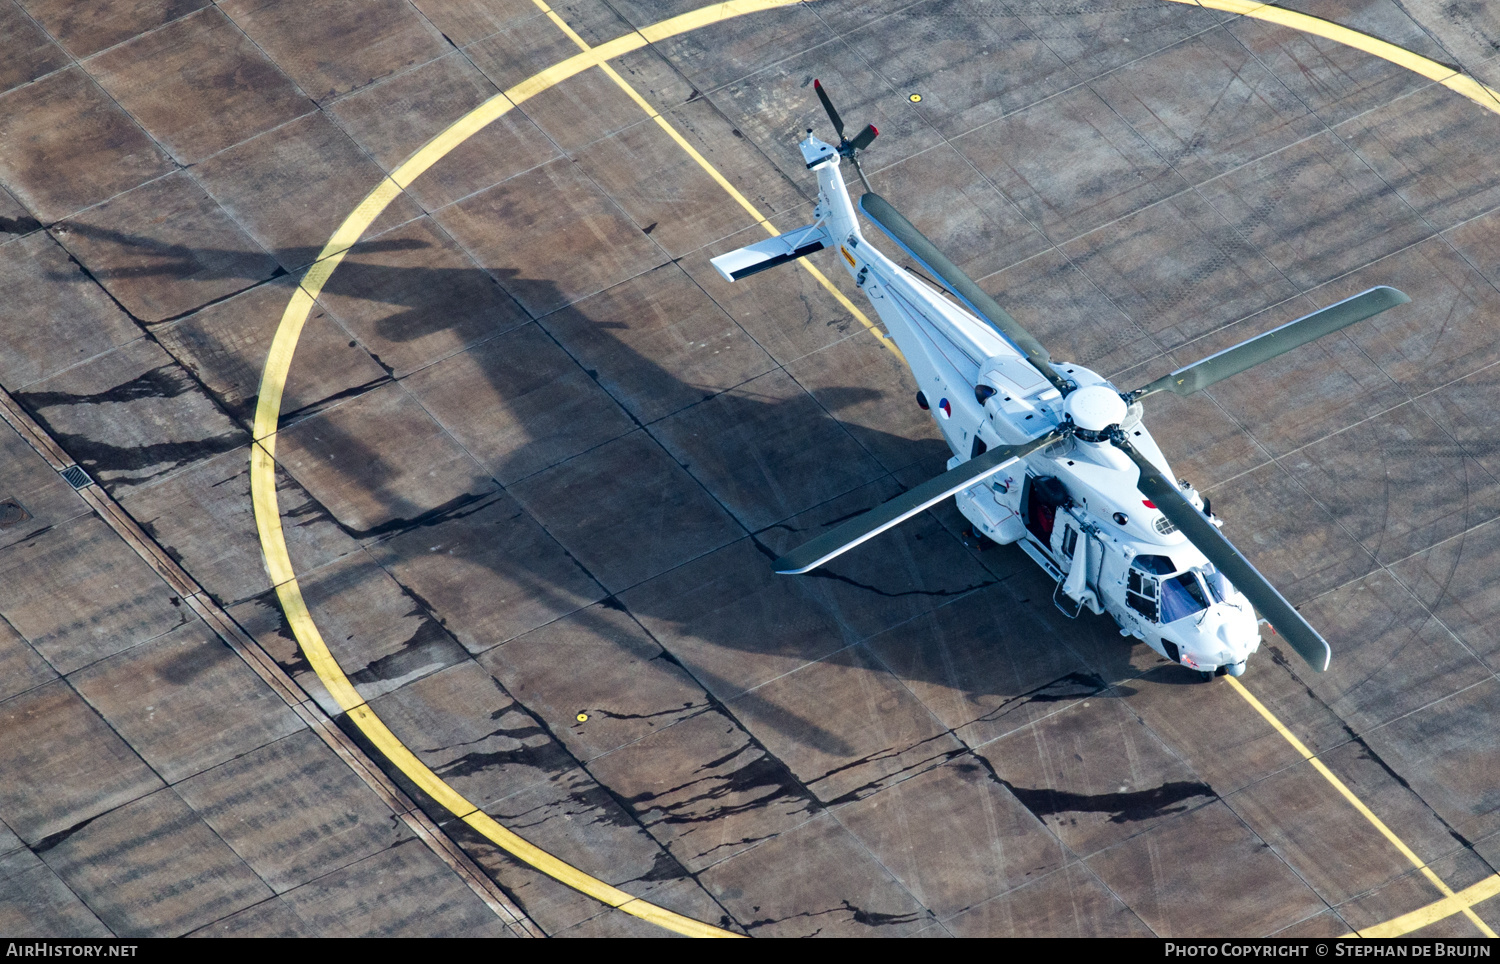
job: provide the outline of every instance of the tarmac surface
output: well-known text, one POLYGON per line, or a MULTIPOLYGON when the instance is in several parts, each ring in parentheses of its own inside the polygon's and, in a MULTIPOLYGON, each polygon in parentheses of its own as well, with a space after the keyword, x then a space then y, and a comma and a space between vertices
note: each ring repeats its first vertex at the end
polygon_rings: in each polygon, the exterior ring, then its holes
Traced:
MULTIPOLYGON (((392 198, 318 292, 292 359, 275 434, 275 496, 301 599, 358 696, 422 766, 505 829, 642 903, 749 935, 1341 935, 1355 930, 1476 937, 1500 925, 1500 456, 1500 114, 1401 63, 1256 16, 1162 0, 816 1, 740 15, 655 42, 547 87, 449 152, 392 198), (941 471, 947 454, 902 365, 817 278, 793 265, 728 286, 707 259, 767 235, 726 184, 783 231, 809 222, 814 185, 794 147, 807 126, 829 137, 812 78, 821 77, 848 123, 882 131, 864 159, 871 182, 1052 350, 1131 386, 1378 283, 1401 287, 1414 301, 1187 399, 1153 395, 1145 416, 1175 469, 1211 496, 1226 533, 1331 642, 1334 661, 1320 676, 1267 640, 1241 682, 1208 682, 1121 637, 1107 617, 1065 618, 1044 575, 1014 547, 969 548, 950 502, 803 578, 771 573, 777 554, 941 471)), ((702 5, 591 0, 546 9, 530 0, 0 0, 0 670, 0 935, 653 935, 667 932, 508 855, 389 759, 306 659, 267 569, 250 486, 256 403, 283 313, 343 220, 417 149, 488 99, 580 51, 702 5)), ((1285 4, 1500 88, 1500 10, 1424 0, 1307 0, 1285 4)), ((856 307, 863 301, 830 256, 815 262, 856 307)))

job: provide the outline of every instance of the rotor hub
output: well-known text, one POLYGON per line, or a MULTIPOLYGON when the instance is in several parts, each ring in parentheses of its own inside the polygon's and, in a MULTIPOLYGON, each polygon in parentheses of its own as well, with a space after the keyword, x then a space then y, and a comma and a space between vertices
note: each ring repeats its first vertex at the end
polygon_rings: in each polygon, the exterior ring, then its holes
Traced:
POLYGON ((1116 391, 1101 385, 1094 385, 1077 389, 1066 397, 1064 404, 1064 414, 1081 433, 1101 434, 1124 419, 1127 413, 1127 405, 1116 391))

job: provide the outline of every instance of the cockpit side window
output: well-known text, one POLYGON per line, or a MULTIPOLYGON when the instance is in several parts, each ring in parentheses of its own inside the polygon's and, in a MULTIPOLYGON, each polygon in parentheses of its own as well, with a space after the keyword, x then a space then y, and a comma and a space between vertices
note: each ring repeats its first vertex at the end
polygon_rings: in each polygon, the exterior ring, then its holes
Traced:
POLYGON ((1161 588, 1161 599, 1162 621, 1168 623, 1194 615, 1207 609, 1210 603, 1194 572, 1188 571, 1163 581, 1161 588))
POLYGON ((1156 578, 1133 567, 1128 571, 1126 601, 1130 607, 1153 621, 1157 621, 1159 612, 1158 601, 1158 583, 1156 578))

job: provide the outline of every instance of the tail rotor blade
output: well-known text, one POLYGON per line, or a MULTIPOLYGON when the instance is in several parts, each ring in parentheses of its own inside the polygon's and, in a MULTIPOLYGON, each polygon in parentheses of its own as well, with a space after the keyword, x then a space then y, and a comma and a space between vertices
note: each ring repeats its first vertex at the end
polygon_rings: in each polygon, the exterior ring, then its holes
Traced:
POLYGON ((1110 440, 1140 468, 1139 488, 1213 565, 1229 579, 1298 654, 1319 673, 1327 669, 1330 657, 1329 645, 1321 636, 1182 493, 1179 489, 1121 435, 1110 440))
POLYGON ((1063 435, 1055 431, 1018 446, 996 447, 923 484, 919 485, 875 508, 836 527, 781 557, 773 564, 776 572, 783 574, 800 574, 812 570, 963 489, 1002 470, 1015 461, 1058 440, 1063 435))
POLYGON ((879 134, 878 129, 872 124, 868 125, 849 142, 849 146, 852 151, 861 151, 867 148, 879 134))
POLYGON ((857 173, 864 188, 866 195, 874 192, 859 162, 857 157, 851 154, 850 159, 857 173))
POLYGON ((820 81, 815 79, 814 88, 832 123, 836 133, 842 141, 844 136, 844 126, 842 120, 822 86, 820 81))
POLYGON ((1409 296, 1395 288, 1377 286, 1182 368, 1144 386, 1132 394, 1138 398, 1160 391, 1169 391, 1182 396, 1187 396, 1302 345, 1409 301, 1409 296))

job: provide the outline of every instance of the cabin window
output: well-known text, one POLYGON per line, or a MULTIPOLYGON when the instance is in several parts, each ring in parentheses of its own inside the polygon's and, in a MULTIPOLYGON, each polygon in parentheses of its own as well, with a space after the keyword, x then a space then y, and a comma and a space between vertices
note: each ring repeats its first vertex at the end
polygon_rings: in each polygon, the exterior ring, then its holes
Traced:
POLYGON ((1169 557, 1159 555, 1143 554, 1135 557, 1132 562, 1132 567, 1156 575, 1168 575, 1176 571, 1177 567, 1169 557))
POLYGON ((1204 590, 1193 571, 1188 571, 1163 581, 1160 594, 1162 617, 1163 623, 1170 623, 1199 613, 1207 609, 1210 603, 1204 590))
POLYGON ((983 454, 987 451, 987 445, 979 436, 976 431, 971 452, 971 458, 975 458, 983 454))

